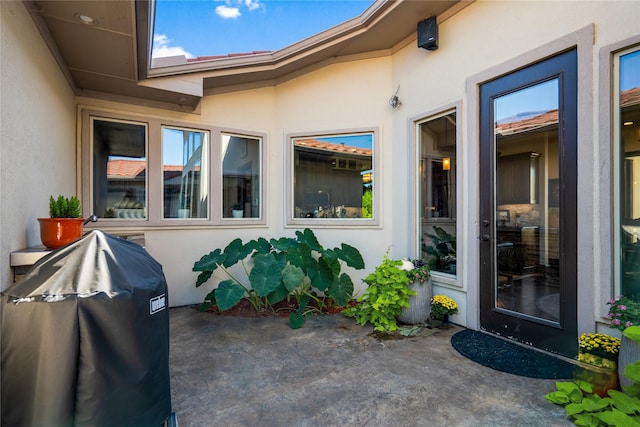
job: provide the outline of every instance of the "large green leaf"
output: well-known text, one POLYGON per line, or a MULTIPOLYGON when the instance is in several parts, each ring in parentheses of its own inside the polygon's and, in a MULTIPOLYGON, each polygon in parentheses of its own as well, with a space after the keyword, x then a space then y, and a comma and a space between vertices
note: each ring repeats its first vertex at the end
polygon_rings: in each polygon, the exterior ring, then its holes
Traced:
POLYGON ((285 299, 289 294, 289 291, 282 283, 276 287, 267 297, 267 300, 269 304, 275 304, 285 299))
POLYGON ((200 260, 194 263, 193 271, 214 271, 219 265, 223 263, 227 255, 220 250, 222 249, 216 249, 208 254, 202 256, 200 260))
POLYGON ((292 238, 282 237, 282 238, 275 240, 277 239, 272 239, 271 238, 270 243, 276 251, 286 252, 291 248, 297 246, 297 242, 296 240, 292 238))
POLYGON ((195 286, 199 287, 206 282, 210 278, 213 273, 213 271, 207 270, 209 271, 204 271, 199 274, 197 278, 195 286))
POLYGON ((311 261, 315 263, 315 260, 312 256, 311 248, 305 244, 301 244, 294 247, 290 247, 286 253, 286 257, 290 264, 299 267, 305 271, 307 267, 307 262, 311 261))
POLYGON ((279 262, 273 254, 264 255, 260 254, 254 258, 254 265, 249 277, 252 288, 258 296, 263 297, 274 291, 281 282, 282 278, 281 272, 284 266, 284 265, 279 262))
POLYGON ((636 325, 635 326, 631 326, 624 329, 622 333, 628 338, 638 343, 640 343, 640 326, 636 325))
POLYGON ((602 398, 596 394, 592 394, 594 395, 589 395, 585 397, 582 401, 582 405, 585 411, 590 412, 595 412, 600 411, 608 407, 611 401, 611 398, 602 398))
POLYGON ((244 245, 241 239, 237 238, 228 244, 224 251, 226 258, 223 262, 224 267, 229 267, 235 264, 239 261, 245 259, 253 250, 253 244, 244 245))
POLYGON ((254 241, 253 242, 251 247, 256 251, 255 255, 260 254, 266 254, 270 252, 271 252, 272 248, 271 244, 265 238, 261 237, 254 241))
POLYGON ((241 300, 245 293, 245 289, 241 286, 231 280, 225 280, 220 283, 215 291, 215 301, 220 310, 223 311, 233 307, 241 300))
POLYGON ((640 412, 640 399, 631 397, 624 393, 617 390, 609 390, 608 394, 613 401, 615 407, 626 414, 633 415, 640 412))
POLYGON ((634 362, 636 363, 626 365, 624 369, 624 375, 629 379, 637 383, 640 383, 640 361, 634 362))
POLYGON ((307 228, 301 232, 296 230, 296 235, 299 242, 308 245, 312 250, 321 253, 325 249, 321 246, 312 230, 307 228))
POLYGON ((300 287, 305 277, 303 270, 299 267, 291 264, 287 264, 282 271, 282 279, 285 286, 290 292, 292 292, 300 287))
POLYGON ((611 426, 630 427, 640 427, 640 424, 635 417, 631 417, 616 409, 612 407, 612 410, 592 414, 597 417, 607 425, 611 426))
POLYGON ((317 263, 313 264, 313 269, 310 268, 310 263, 307 269, 307 274, 311 281, 312 286, 325 293, 327 290, 337 278, 337 276, 332 269, 333 265, 331 263, 327 263, 326 259, 321 257, 317 263))
POLYGON ((340 248, 335 248, 334 250, 337 255, 339 259, 343 260, 349 266, 356 269, 364 269, 365 265, 363 258, 359 251, 354 247, 344 243, 342 243, 340 248))
POLYGON ((333 281, 329 287, 327 291, 327 295, 333 299, 339 306, 345 306, 353 295, 354 286, 350 277, 346 274, 342 274, 337 281, 333 281))

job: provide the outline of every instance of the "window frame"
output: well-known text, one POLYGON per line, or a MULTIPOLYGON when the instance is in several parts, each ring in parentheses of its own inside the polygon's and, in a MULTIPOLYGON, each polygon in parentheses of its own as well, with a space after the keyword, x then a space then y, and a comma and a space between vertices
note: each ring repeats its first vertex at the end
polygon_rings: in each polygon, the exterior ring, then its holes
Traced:
POLYGON ((382 195, 381 186, 381 161, 379 153, 381 152, 380 133, 377 127, 338 130, 306 132, 294 132, 285 134, 286 148, 286 154, 285 158, 287 171, 286 180, 286 186, 287 190, 285 202, 285 227, 289 228, 300 227, 327 228, 338 228, 342 227, 355 228, 379 228, 381 223, 381 199, 382 195), (373 218, 298 218, 294 217, 295 169, 294 165, 295 153, 294 140, 305 138, 324 138, 365 134, 372 134, 373 200, 373 218))
MULTIPOLYGON (((460 165, 462 160, 463 146, 462 133, 463 129, 462 116, 462 101, 458 101, 410 118, 413 134, 412 138, 411 163, 413 180, 411 192, 414 204, 413 211, 414 231, 412 245, 415 258, 419 258, 421 253, 422 213, 422 200, 420 182, 420 170, 422 158, 420 128, 423 124, 455 112, 456 120, 455 141, 456 139, 455 160, 451 166, 455 174, 452 180, 456 188, 455 205, 453 206, 454 216, 444 218, 430 218, 435 225, 442 225, 455 223, 456 237, 456 270, 454 274, 436 271, 430 272, 434 284, 455 289, 463 288, 463 275, 465 267, 463 245, 465 241, 464 236, 462 205, 463 190, 462 169, 460 165)), ((430 156, 429 159, 433 160, 435 156, 430 156)))
POLYGON ((88 223, 85 228, 115 229, 125 231, 134 229, 139 230, 154 228, 181 228, 222 227, 226 226, 241 227, 263 225, 267 224, 265 191, 267 187, 265 146, 267 137, 266 133, 215 126, 200 123, 176 120, 148 115, 132 114, 89 108, 81 108, 79 124, 79 179, 78 186, 81 190, 83 215, 86 218, 93 214, 93 190, 94 173, 92 160, 93 156, 93 119, 140 124, 146 126, 146 159, 147 163, 146 184, 146 218, 136 220, 101 218, 95 223, 88 223), (162 131, 166 127, 208 133, 209 141, 208 157, 202 160, 209 161, 208 194, 208 218, 164 218, 163 187, 163 163, 162 152, 163 148, 162 131), (258 140, 260 144, 260 157, 259 161, 260 183, 259 195, 260 215, 256 218, 222 218, 222 210, 217 207, 222 203, 222 143, 221 138, 224 133, 258 140))
POLYGON ((613 252, 612 267, 613 275, 612 288, 607 298, 614 298, 625 293, 622 288, 623 284, 622 275, 622 244, 623 240, 622 231, 622 219, 623 202, 621 194, 622 186, 622 175, 624 168, 624 159, 621 145, 622 141, 621 123, 622 121, 620 91, 620 60, 622 56, 636 52, 640 52, 640 42, 628 45, 623 48, 615 50, 610 53, 610 66, 611 74, 609 79, 611 91, 610 97, 611 101, 611 144, 613 163, 612 167, 613 207, 612 218, 613 252))

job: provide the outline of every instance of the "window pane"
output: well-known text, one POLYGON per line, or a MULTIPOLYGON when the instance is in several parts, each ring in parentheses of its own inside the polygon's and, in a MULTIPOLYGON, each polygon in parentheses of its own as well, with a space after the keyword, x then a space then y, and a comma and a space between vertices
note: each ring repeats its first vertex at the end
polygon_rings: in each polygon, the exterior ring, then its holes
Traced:
POLYGON ((373 186, 374 182, 373 159, 373 134, 338 136, 294 139, 294 218, 373 218, 373 186))
POLYGON ((621 173, 620 180, 620 219, 622 227, 621 234, 620 270, 621 274, 621 294, 640 301, 640 49, 619 57, 620 67, 619 83, 620 117, 620 145, 622 164, 620 168, 621 173))
POLYGON ((146 138, 147 130, 146 125, 137 123, 93 119, 92 135, 93 147, 93 212, 100 218, 108 218, 138 220, 146 218, 146 172, 147 168, 146 153, 146 138))
POLYGON ((200 131, 163 127, 162 132, 163 174, 164 218, 208 218, 208 170, 207 166, 208 146, 208 133, 200 131))
POLYGON ((223 218, 261 218, 261 199, 260 195, 261 187, 261 140, 256 138, 222 134, 223 172, 223 190, 222 213, 223 218))
POLYGON ((419 178, 420 215, 421 257, 427 260, 433 271, 451 274, 456 274, 457 251, 456 244, 456 113, 452 112, 442 116, 419 124, 419 153, 420 157, 419 178))

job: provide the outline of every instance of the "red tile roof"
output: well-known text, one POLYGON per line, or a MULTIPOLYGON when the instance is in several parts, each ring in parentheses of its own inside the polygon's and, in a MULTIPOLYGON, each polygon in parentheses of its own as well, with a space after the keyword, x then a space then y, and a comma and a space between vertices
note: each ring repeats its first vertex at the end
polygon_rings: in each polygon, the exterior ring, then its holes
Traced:
MULTIPOLYGON (((122 179, 143 178, 146 174, 146 160, 138 160, 118 159, 116 160, 109 160, 107 164, 107 174, 108 178, 113 179, 118 178, 122 179)), ((165 177, 178 175, 182 172, 183 168, 181 165, 164 165, 163 170, 165 177)), ((194 169, 199 170, 199 166, 194 169)))
POLYGON ((315 139, 297 139, 294 143, 295 146, 304 147, 320 150, 338 153, 354 155, 361 155, 372 156, 372 150, 364 148, 332 143, 315 139))

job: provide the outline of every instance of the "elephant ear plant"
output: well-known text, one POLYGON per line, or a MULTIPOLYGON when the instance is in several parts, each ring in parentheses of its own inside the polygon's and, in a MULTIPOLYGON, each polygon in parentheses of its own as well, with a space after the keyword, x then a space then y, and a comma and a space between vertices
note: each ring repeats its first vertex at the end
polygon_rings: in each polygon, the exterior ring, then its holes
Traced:
POLYGON ((223 273, 226 279, 220 281, 217 288, 207 295, 200 309, 205 310, 215 304, 221 311, 232 308, 246 297, 257 312, 289 297, 294 297, 298 305, 298 314, 302 315, 309 301, 313 298, 320 303, 320 292, 340 306, 346 305, 352 296, 354 288, 351 278, 341 271, 343 263, 355 269, 364 269, 364 260, 356 248, 344 243, 333 249, 325 249, 318 241, 312 230, 306 228, 303 232, 297 231, 295 239, 286 237, 268 240, 261 238, 244 243, 239 238, 232 241, 223 249, 217 249, 205 255, 193 265, 193 271, 200 272, 197 278, 196 287, 200 286, 209 280, 217 270, 223 273), (232 272, 230 268, 239 263, 243 266, 240 272, 247 276, 241 280, 236 273, 238 268, 232 272))

